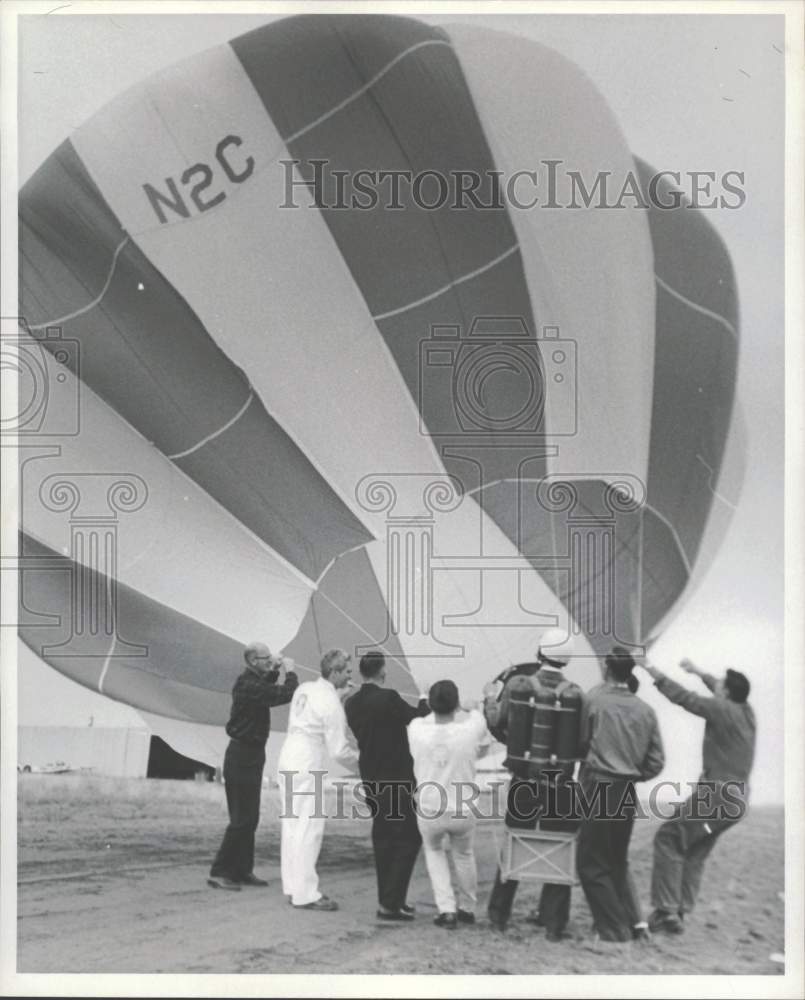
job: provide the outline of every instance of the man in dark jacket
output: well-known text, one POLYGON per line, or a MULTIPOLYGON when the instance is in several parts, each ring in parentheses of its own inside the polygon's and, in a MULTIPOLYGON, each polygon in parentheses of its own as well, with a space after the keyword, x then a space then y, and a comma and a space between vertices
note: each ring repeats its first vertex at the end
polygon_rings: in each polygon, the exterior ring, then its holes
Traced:
POLYGON ((754 758, 756 727, 755 715, 747 700, 751 686, 746 676, 730 669, 721 680, 701 670, 686 658, 680 664, 683 670, 699 677, 713 696, 704 696, 683 687, 652 666, 646 667, 660 693, 687 711, 706 720, 703 747, 703 770, 694 794, 676 809, 674 816, 662 825, 655 836, 651 895, 654 909, 649 921, 652 930, 674 934, 682 931, 684 914, 694 907, 706 860, 719 837, 745 815, 748 796, 748 781, 754 758))
POLYGON ((581 797, 588 808, 580 829, 577 860, 578 874, 591 911, 597 933, 604 941, 627 941, 632 939, 639 916, 629 873, 628 850, 637 809, 635 782, 648 780, 659 774, 664 765, 664 752, 657 718, 653 708, 636 696, 629 683, 635 662, 626 649, 616 646, 606 658, 605 683, 587 692, 582 713, 581 747, 584 757, 579 776, 581 797))
POLYGON ((407 726, 414 718, 427 715, 430 711, 426 695, 421 695, 417 708, 408 704, 396 690, 383 687, 385 679, 385 658, 380 651, 372 651, 362 657, 358 666, 363 679, 362 687, 345 702, 345 710, 348 723, 356 737, 359 749, 359 768, 368 805, 372 811, 372 838, 376 868, 379 901, 378 918, 391 921, 413 919, 413 909, 406 901, 408 887, 421 843, 413 802, 414 777, 413 762, 408 745, 407 726))
MULTIPOLYGON (((578 821, 573 818, 572 777, 575 761, 561 768, 553 766, 534 780, 521 773, 516 761, 507 757, 503 765, 513 773, 508 792, 505 825, 511 829, 535 830, 539 824, 542 829, 568 832, 578 827, 578 821)), ((488 686, 486 712, 491 732, 505 742, 508 728, 508 707, 511 684, 521 677, 534 677, 540 686, 554 691, 561 688, 582 700, 581 688, 565 679, 563 671, 572 657, 573 650, 567 637, 561 629, 549 629, 543 634, 537 654, 537 662, 511 667, 488 686), (496 698, 498 708, 496 719, 494 702, 496 698)), ((538 910, 529 916, 529 920, 545 927, 547 941, 557 942, 568 936, 566 928, 569 918, 571 895, 570 884, 543 883, 538 910)), ((519 881, 511 879, 502 880, 499 868, 488 904, 488 916, 493 928, 504 931, 509 920, 519 881)))
POLYGON ((267 646, 261 643, 252 643, 244 651, 246 668, 237 679, 233 688, 231 713, 226 728, 230 741, 224 759, 223 773, 229 816, 229 823, 211 868, 208 883, 211 887, 238 890, 243 886, 263 887, 269 883, 253 874, 255 834, 258 824, 266 742, 270 731, 270 708, 289 703, 298 684, 298 677, 290 668, 294 661, 273 657, 267 646), (286 671, 284 683, 278 683, 279 673, 284 666, 286 671))

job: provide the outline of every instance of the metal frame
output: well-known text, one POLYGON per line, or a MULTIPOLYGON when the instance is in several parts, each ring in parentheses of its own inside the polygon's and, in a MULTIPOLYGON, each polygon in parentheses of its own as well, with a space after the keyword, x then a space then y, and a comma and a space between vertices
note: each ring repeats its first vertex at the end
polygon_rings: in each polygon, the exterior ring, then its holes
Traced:
POLYGON ((534 830, 516 830, 506 828, 504 836, 504 841, 500 859, 501 880, 536 881, 572 885, 577 884, 576 869, 576 851, 578 832, 534 830))

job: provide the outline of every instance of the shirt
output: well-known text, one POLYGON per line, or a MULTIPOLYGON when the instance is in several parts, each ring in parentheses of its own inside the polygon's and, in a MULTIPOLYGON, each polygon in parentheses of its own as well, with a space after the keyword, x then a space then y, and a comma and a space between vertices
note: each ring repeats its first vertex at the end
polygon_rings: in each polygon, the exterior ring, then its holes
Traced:
POLYGON ((261 675, 248 668, 239 675, 232 689, 232 702, 230 718, 226 726, 226 733, 233 739, 243 743, 265 746, 270 730, 270 707, 289 703, 298 684, 297 675, 291 671, 287 671, 285 681, 278 685, 275 680, 276 675, 261 675))
MULTIPOLYGON (((756 722, 753 710, 748 703, 738 703, 724 698, 703 696, 691 691, 667 677, 663 676, 654 683, 660 692, 673 703, 681 705, 685 710, 706 720, 703 747, 703 765, 702 780, 747 782, 752 768, 755 748, 756 722)), ((703 675, 702 680, 712 691, 718 682, 710 675, 703 675)))
POLYGON ((357 764, 357 754, 349 740, 347 724, 343 706, 334 687, 327 679, 321 677, 314 681, 304 682, 296 688, 291 702, 286 738, 280 753, 280 769, 309 769, 321 766, 328 755, 351 769, 357 764))
POLYGON ((407 726, 415 718, 427 715, 430 711, 426 700, 420 698, 418 706, 411 705, 394 689, 382 687, 372 682, 366 682, 347 701, 344 707, 348 723, 358 742, 360 775, 364 781, 396 781, 413 782, 414 778, 412 757, 409 748, 407 726))
POLYGON ((487 751, 490 740, 485 720, 479 711, 473 710, 464 718, 439 724, 433 715, 412 720, 408 727, 408 739, 413 760, 414 773, 417 784, 417 799, 420 810, 425 817, 442 814, 446 810, 449 815, 469 815, 467 801, 472 795, 460 788, 475 782, 477 758, 487 751))
POLYGON ((601 775, 620 779, 648 780, 659 774, 665 764, 664 751, 657 718, 654 709, 623 686, 603 684, 588 691, 582 708, 581 741, 585 767, 601 775))

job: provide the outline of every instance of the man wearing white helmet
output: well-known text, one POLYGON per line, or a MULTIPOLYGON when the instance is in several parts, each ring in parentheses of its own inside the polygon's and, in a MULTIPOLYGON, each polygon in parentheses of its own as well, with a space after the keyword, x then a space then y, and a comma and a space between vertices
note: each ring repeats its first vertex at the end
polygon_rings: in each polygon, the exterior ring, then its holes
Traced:
MULTIPOLYGON (((523 687, 523 679, 530 678, 535 691, 547 689, 576 703, 579 718, 583 694, 578 685, 566 680, 562 672, 573 655, 572 642, 563 630, 554 628, 544 632, 539 645, 536 662, 517 665, 509 668, 497 677, 485 690, 485 712, 490 730, 501 742, 507 742, 509 699, 513 687, 523 687)), ((572 777, 577 749, 574 744, 570 764, 537 774, 509 755, 503 763, 513 774, 507 797, 506 826, 512 829, 536 829, 537 823, 553 830, 569 830, 578 825, 572 817, 572 792, 565 782, 572 777)), ((547 941, 558 941, 567 936, 565 931, 570 911, 570 885, 545 883, 541 892, 539 909, 532 919, 546 928, 547 941)), ((488 905, 488 914, 491 924, 498 930, 504 930, 509 919, 518 884, 515 880, 502 881, 499 869, 488 905)))

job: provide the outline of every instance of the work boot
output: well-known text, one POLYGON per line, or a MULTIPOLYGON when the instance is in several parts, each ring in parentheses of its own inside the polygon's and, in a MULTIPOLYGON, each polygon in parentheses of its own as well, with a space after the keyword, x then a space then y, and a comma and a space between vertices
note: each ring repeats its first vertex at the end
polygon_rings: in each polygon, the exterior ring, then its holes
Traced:
POLYGON ((684 930, 683 924, 678 915, 661 909, 655 909, 649 918, 649 928, 652 933, 660 932, 671 934, 681 934, 684 930))
POLYGON ((322 896, 317 900, 307 904, 293 904, 295 908, 310 910, 329 912, 335 911, 339 909, 338 903, 326 896, 322 896))
POLYGON ((267 887, 269 883, 267 881, 258 877, 253 873, 251 873, 239 881, 240 885, 254 887, 267 887))
POLYGON ((569 939, 573 936, 570 933, 564 930, 548 929, 546 933, 546 941, 556 943, 569 939))
POLYGON ((210 876, 207 881, 208 885, 213 888, 218 888, 233 891, 240 891, 241 885, 237 882, 229 878, 221 876, 210 876))
POLYGON ((476 920, 474 913, 459 908, 457 911, 457 921, 464 924, 471 925, 475 924, 476 920))
POLYGON ((434 924, 447 930, 455 930, 457 927, 457 918, 455 913, 442 913, 433 919, 434 924))
POLYGON ((378 909, 376 912, 376 917, 381 920, 393 922, 409 922, 415 919, 413 914, 407 913, 401 909, 396 911, 378 909))

